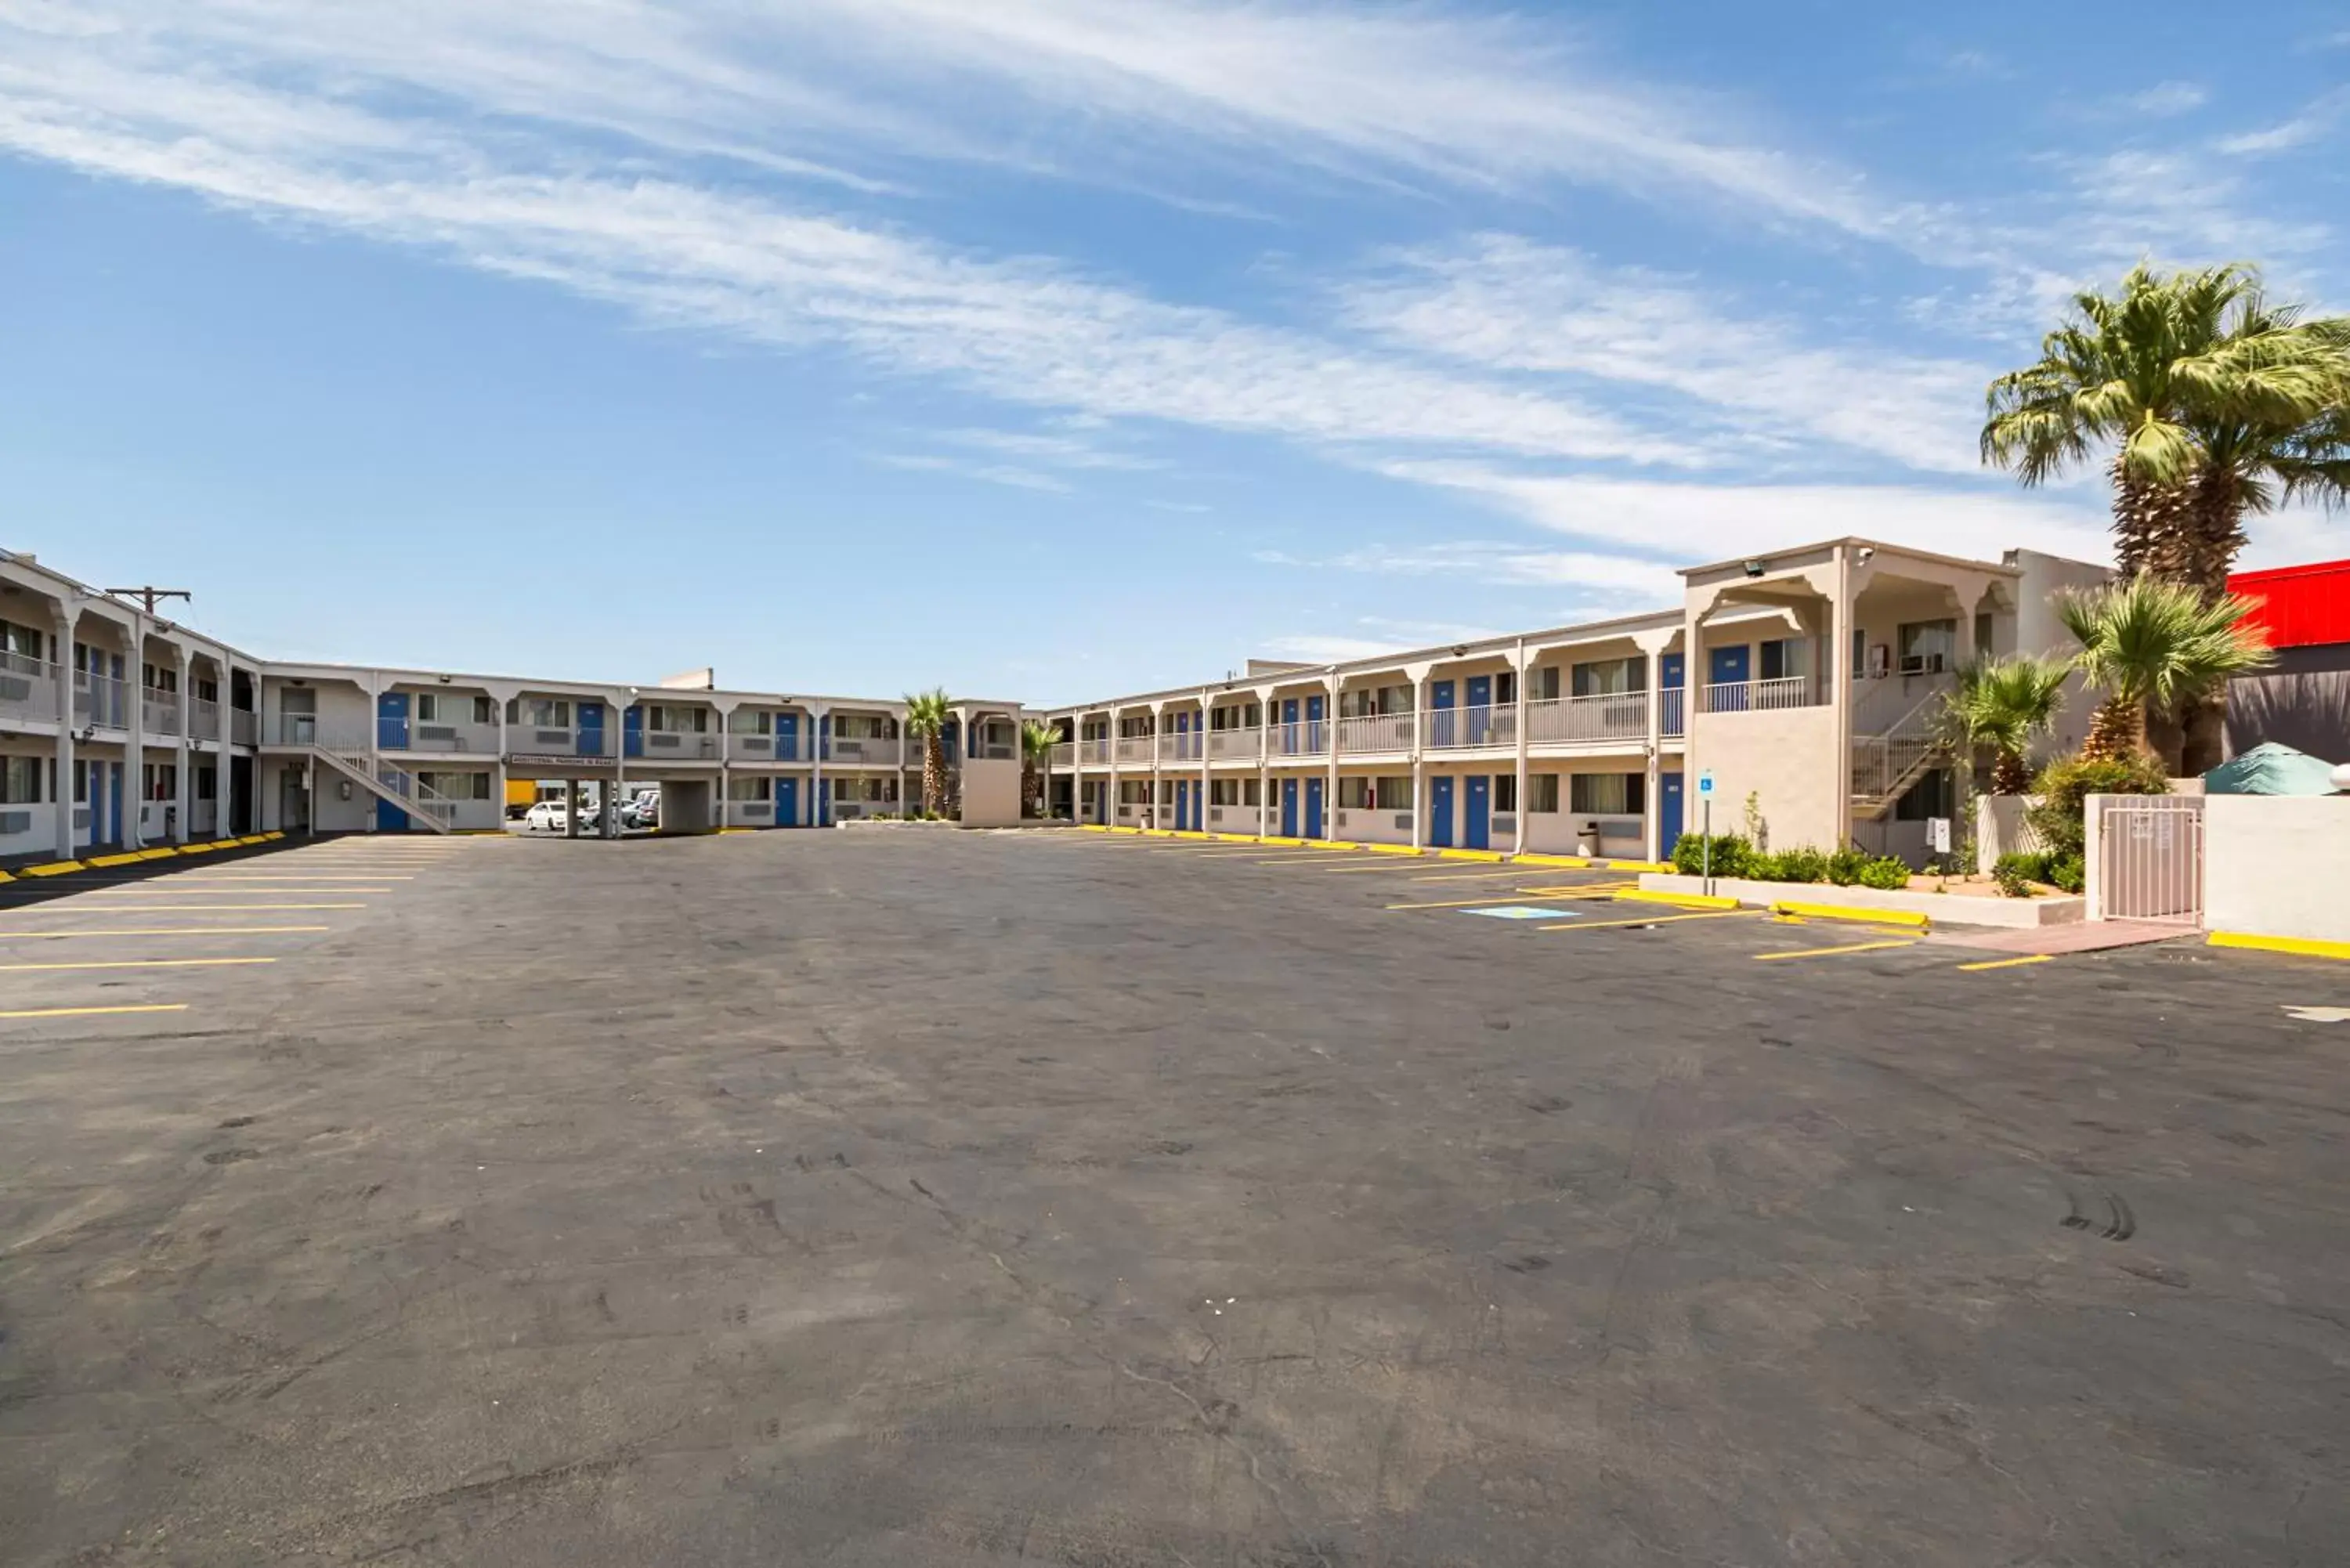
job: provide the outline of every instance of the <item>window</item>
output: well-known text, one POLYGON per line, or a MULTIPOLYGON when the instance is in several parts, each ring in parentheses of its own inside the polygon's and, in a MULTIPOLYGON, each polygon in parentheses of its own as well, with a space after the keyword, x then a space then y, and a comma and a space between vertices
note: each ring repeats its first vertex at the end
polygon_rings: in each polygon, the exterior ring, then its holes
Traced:
POLYGON ((178 689, 178 673, 175 667, 149 662, 142 664, 142 681, 148 689, 162 692, 176 692, 178 689))
POLYGON ((1629 693, 1644 691, 1646 683, 1646 658, 1642 654, 1617 659, 1576 663, 1573 668, 1572 693, 1577 697, 1629 693))
POLYGON ((730 732, 739 735, 765 735, 771 733, 773 716, 768 711, 738 709, 729 716, 728 726, 730 732))
POLYGON ((148 763, 143 766, 143 798, 151 802, 166 802, 174 800, 177 794, 178 776, 177 765, 169 763, 148 763))
POLYGON ((1516 780, 1514 774, 1493 775, 1492 810, 1498 813, 1513 813, 1516 809, 1517 797, 1516 780))
POLYGON ((1856 627, 1852 633, 1848 678, 1860 679, 1866 668, 1866 634, 1864 628, 1856 627))
POLYGON ((1947 618, 1900 625, 1897 643, 1897 657, 1900 674, 1939 673, 1950 668, 1955 657, 1955 620, 1947 618))
POLYGON ((420 692, 414 696, 414 711, 416 721, 421 723, 438 723, 447 722, 443 713, 444 700, 440 694, 432 692, 420 692))
POLYGON ((1493 703, 1497 706, 1513 704, 1516 701, 1516 676, 1514 671, 1502 671, 1493 677, 1493 703))
POLYGON ((217 799, 217 767, 213 764, 203 764, 196 767, 193 774, 194 799, 209 801, 217 799))
POLYGON ((1813 672, 1812 640, 1806 637, 1764 640, 1760 646, 1760 679, 1766 680, 1808 679, 1813 672))
POLYGON ((1990 657, 1992 651, 1993 633, 1993 615, 1988 611, 1979 611, 1974 618, 1973 638, 1975 657, 1979 659, 1990 657))
POLYGON ((728 799, 738 802, 766 802, 770 797, 770 780, 764 775, 736 775, 728 780, 728 799))
POLYGON ((1159 804, 1170 807, 1174 805, 1176 784, 1174 780, 1161 780, 1159 787, 1159 804))
POLYGON ((709 710, 697 706, 662 705, 656 704, 648 708, 647 724, 652 730, 664 732, 698 733, 706 732, 709 710))
POLYGON ((44 636, 40 631, 0 619, 0 653, 14 656, 16 659, 40 661, 44 657, 44 636))
POLYGON ((1895 817, 1898 821, 1917 822, 1952 815, 1954 794, 1952 774, 1949 769, 1933 769, 1925 774, 1896 804, 1895 817))
POLYGON ((195 696, 201 701, 217 702, 219 695, 217 680, 208 678, 197 678, 194 682, 195 696))
POLYGON ((1236 806, 1241 804, 1241 781, 1237 779, 1217 779, 1211 782, 1210 805, 1220 807, 1236 806))
POLYGON ((1560 667, 1554 665, 1541 666, 1529 673, 1529 690, 1531 698, 1537 701, 1552 701, 1560 697, 1562 689, 1560 667))
POLYGON ((1529 776, 1529 812, 1536 814, 1556 814, 1559 809, 1559 776, 1555 774, 1536 774, 1529 776))
POLYGON ((485 772, 419 771, 417 777, 421 786, 450 800, 486 800, 490 798, 490 774, 485 772))
POLYGON ((1643 814, 1645 807, 1645 776, 1640 774, 1577 774, 1571 776, 1570 808, 1574 814, 1631 815, 1643 814))
POLYGON ((1249 778, 1243 781, 1243 805, 1251 807, 1259 807, 1262 804, 1262 781, 1255 778, 1249 778))
POLYGON ((31 756, 11 755, 0 759, 0 805, 15 805, 38 804, 42 798, 43 759, 31 756))
POLYGON ((1149 797, 1147 781, 1126 779, 1120 779, 1118 789, 1118 799, 1122 805, 1134 805, 1147 804, 1149 797))
POLYGON ((1372 779, 1362 776, 1345 776, 1338 781, 1338 806, 1343 809, 1369 809, 1372 798, 1372 779))
POLYGON ((314 689, 288 687, 279 691, 279 705, 281 712, 285 715, 315 717, 317 709, 317 693, 314 689))
POLYGON ((1375 808, 1383 811, 1409 811, 1412 805, 1412 779, 1408 775, 1388 775, 1377 778, 1374 797, 1375 808))
POLYGON ((568 729, 571 722, 571 703, 566 699, 518 699, 509 704, 509 720, 533 728, 568 729))

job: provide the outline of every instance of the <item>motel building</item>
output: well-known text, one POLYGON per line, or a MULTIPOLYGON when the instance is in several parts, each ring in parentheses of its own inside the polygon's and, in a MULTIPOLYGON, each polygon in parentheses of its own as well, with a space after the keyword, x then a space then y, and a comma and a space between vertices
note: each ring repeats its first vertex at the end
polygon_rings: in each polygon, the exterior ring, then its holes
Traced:
MULTIPOLYGON (((1086 823, 1369 843, 1663 859, 1681 833, 1700 827, 1695 780, 1712 774, 1712 830, 1743 833, 1750 796, 1772 848, 1846 844, 1923 861, 1929 820, 1954 814, 1959 782, 1933 732, 1939 704, 1975 654, 2062 650, 2071 645, 2049 602, 2056 589, 2106 581, 2108 568, 2016 549, 1986 563, 1848 538, 1684 570, 1682 605, 1659 612, 1322 666, 1253 660, 1238 679, 1054 710, 1053 805, 1086 823)), ((2079 700, 2068 705, 2051 749, 2076 746, 2090 715, 2079 700)))
MULTIPOLYGON (((63 859, 261 832, 499 831, 509 779, 598 783, 607 809, 636 784, 660 785, 664 831, 811 826, 918 808, 922 747, 905 734, 901 701, 721 691, 709 685, 637 687, 263 659, 44 567, 30 555, 0 554, 0 861, 63 859)), ((964 700, 953 705, 944 745, 966 822, 1016 822, 1019 811, 1018 703, 964 700)))

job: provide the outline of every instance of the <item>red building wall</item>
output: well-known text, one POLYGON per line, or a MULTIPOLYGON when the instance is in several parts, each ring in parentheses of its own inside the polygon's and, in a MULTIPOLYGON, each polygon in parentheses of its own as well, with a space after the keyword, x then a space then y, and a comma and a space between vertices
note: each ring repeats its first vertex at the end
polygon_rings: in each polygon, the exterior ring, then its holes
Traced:
POLYGON ((2267 631, 2271 646, 2281 649, 2350 643, 2350 559, 2239 573, 2230 576, 2230 588, 2236 594, 2264 601, 2251 618, 2267 631))

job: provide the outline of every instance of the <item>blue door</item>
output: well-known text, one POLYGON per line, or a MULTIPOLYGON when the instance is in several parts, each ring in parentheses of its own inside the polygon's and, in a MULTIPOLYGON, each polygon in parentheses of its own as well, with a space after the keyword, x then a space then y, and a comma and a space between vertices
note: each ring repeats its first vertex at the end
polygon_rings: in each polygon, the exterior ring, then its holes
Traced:
POLYGON ((641 705, 632 704, 623 711, 623 754, 627 757, 638 757, 643 755, 643 712, 641 705))
POLYGON ((378 749, 404 750, 410 746, 410 695, 403 692, 385 692, 379 695, 378 734, 378 749))
POLYGON ((1466 681, 1467 732, 1464 738, 1466 745, 1479 745, 1486 743, 1492 730, 1491 704, 1492 681, 1490 676, 1470 677, 1466 681))
POLYGON ((1745 644, 1711 649, 1709 668, 1709 682, 1715 686, 1733 687, 1737 689, 1709 694, 1706 711, 1744 711, 1749 705, 1749 693, 1743 684, 1750 680, 1749 648, 1745 644))
POLYGON ((1299 749, 1298 741, 1299 702, 1295 699, 1286 699, 1282 705, 1281 729, 1275 749, 1279 754, 1295 754, 1299 749))
POLYGON ((1281 781, 1281 836, 1286 837, 1296 837, 1298 826, 1298 781, 1293 777, 1281 781))
POLYGON ((1681 689, 1685 684, 1685 655, 1678 651, 1660 655, 1659 670, 1661 687, 1668 690, 1681 689))
POLYGON ((109 830, 108 842, 123 844, 123 816, 125 784, 123 763, 107 763, 109 785, 108 795, 109 830))
POLYGON ((775 721, 775 755, 778 761, 797 761, 797 714, 777 714, 775 721))
POLYGON ((378 831, 391 832, 404 832, 410 828, 410 816, 404 810, 379 798, 375 803, 375 824, 378 831))
MULTIPOLYGON (((1431 716, 1428 744, 1443 748, 1455 744, 1455 683, 1450 680, 1432 683, 1430 698, 1431 716)), ((1449 836, 1444 842, 1450 844, 1449 836)))
POLYGON ((598 702, 579 702, 577 706, 578 731, 576 754, 582 756, 604 756, 604 706, 598 702))
POLYGON ((1679 771, 1660 774, 1660 854, 1669 860, 1683 831, 1684 810, 1683 802, 1683 775, 1679 771))
POLYGON ((1427 843, 1433 847, 1451 847, 1453 843, 1454 779, 1449 775, 1439 775, 1430 779, 1429 815, 1427 843))
POLYGON ((774 819, 777 826, 796 826, 800 825, 797 796, 797 779, 790 777, 780 777, 775 781, 775 811, 774 819))
POLYGON ((813 803, 815 825, 818 826, 827 826, 830 821, 829 811, 830 790, 827 781, 819 778, 813 781, 814 797, 813 803))
POLYGON ((1175 785, 1175 826, 1180 830, 1188 830, 1191 825, 1191 784, 1188 780, 1177 780, 1175 785))
POLYGON ((1325 779, 1317 776, 1305 780, 1305 836, 1310 839, 1323 838, 1325 779))
POLYGON ((1471 775, 1466 782, 1466 802, 1464 833, 1464 846, 1475 849, 1490 848, 1490 816, 1491 780, 1489 775, 1471 775))
POLYGON ((1326 714, 1326 698, 1318 695, 1306 699, 1306 751, 1311 754, 1318 754, 1326 749, 1324 724, 1326 714))

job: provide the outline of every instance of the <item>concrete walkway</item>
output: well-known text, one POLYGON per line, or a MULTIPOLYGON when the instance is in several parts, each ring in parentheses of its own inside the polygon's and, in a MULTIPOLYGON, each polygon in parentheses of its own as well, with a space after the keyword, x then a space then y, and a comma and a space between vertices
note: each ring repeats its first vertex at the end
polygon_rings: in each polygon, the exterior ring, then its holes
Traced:
POLYGON ((2145 944, 2177 939, 2199 939, 2200 928, 2176 924, 2122 920, 2106 920, 2044 927, 2033 929, 1986 929, 1953 930, 1946 927, 1942 934, 1954 944, 2011 953, 2060 955, 2145 944))

